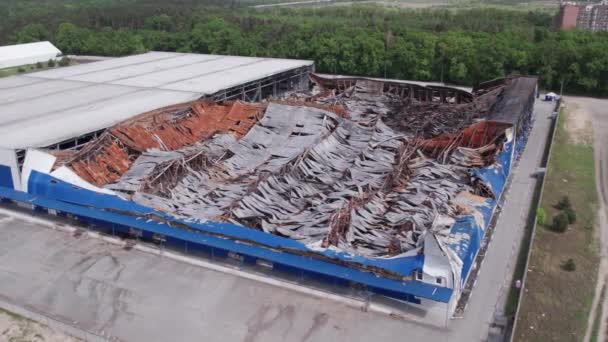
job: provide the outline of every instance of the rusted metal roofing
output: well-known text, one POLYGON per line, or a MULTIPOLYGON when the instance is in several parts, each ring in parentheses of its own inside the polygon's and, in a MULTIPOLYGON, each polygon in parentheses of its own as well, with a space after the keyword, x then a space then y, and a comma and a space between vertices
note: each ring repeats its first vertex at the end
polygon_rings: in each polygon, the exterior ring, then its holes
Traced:
POLYGON ((132 163, 132 159, 130 158, 128 149, 117 139, 110 134, 104 134, 99 140, 87 147, 91 149, 84 150, 74 156, 72 161, 68 163, 75 173, 85 180, 97 186, 100 186, 119 178, 121 174, 127 171, 132 163), (86 154, 86 157, 80 157, 86 154))
POLYGON ((188 219, 226 221, 301 241, 311 248, 334 248, 367 257, 385 257, 418 252, 423 245, 425 235, 430 233, 440 238, 445 237, 463 209, 456 199, 471 196, 493 198, 492 191, 485 183, 474 177, 474 170, 496 164, 496 156, 504 150, 512 123, 491 121, 493 108, 502 108, 500 102, 505 100, 505 89, 520 84, 512 81, 497 82, 476 95, 464 94, 459 91, 417 87, 396 88, 389 83, 367 79, 320 80, 321 88, 306 94, 298 94, 266 104, 193 102, 170 107, 144 114, 113 127, 73 157, 67 164, 86 181, 126 194, 137 203, 188 219))
POLYGON ((80 177, 98 186, 113 182, 122 176, 129 168, 134 160, 146 150, 155 149, 171 151, 206 140, 217 133, 227 133, 238 139, 244 135, 263 115, 266 104, 248 104, 237 101, 224 104, 211 104, 204 101, 175 105, 143 114, 110 128, 101 138, 88 144, 72 157, 67 163, 80 177))
POLYGON ((424 140, 419 146, 422 150, 433 155, 445 154, 449 149, 453 149, 457 147, 478 148, 485 146, 492 143, 512 125, 493 121, 480 121, 469 126, 457 133, 446 133, 434 138, 424 140))

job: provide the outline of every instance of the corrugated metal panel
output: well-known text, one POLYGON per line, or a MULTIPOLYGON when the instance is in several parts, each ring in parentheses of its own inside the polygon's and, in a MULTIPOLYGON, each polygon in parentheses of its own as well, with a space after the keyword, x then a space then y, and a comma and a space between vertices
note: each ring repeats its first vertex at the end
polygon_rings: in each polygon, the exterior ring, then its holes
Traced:
POLYGON ((306 61, 162 52, 149 53, 56 69, 0 79, 0 147, 19 149, 31 147, 43 147, 103 129, 141 113, 161 107, 194 100, 231 87, 300 67, 313 65, 313 61, 306 61))
POLYGON ((14 188, 14 185, 12 179, 12 175, 10 167, 4 165, 0 165, 0 187, 14 188))
POLYGON ((192 101, 199 97, 198 93, 172 91, 152 89, 143 89, 101 84, 88 88, 84 87, 39 98, 32 102, 26 101, 4 106, 0 104, 0 117, 4 123, 0 123, 0 147, 15 148, 42 147, 102 129, 150 110, 176 103, 192 101))

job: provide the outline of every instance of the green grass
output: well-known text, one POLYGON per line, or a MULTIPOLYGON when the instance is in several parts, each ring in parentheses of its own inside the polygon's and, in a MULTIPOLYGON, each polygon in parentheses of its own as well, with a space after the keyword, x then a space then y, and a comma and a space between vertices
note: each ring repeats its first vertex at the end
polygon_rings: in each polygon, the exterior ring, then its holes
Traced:
POLYGON ((18 67, 13 67, 15 68, 10 68, 0 69, 0 78, 5 77, 11 76, 19 74, 18 69, 18 67))
MULTIPOLYGON (((42 64, 42 68, 37 69, 35 64, 9 68, 1 69, 0 70, 0 78, 12 76, 21 74, 25 74, 33 72, 47 70, 52 68, 49 68, 46 62, 43 63, 40 64, 42 64), (20 72, 19 69, 25 70, 23 71, 25 72, 20 72)), ((56 64, 55 68, 59 67, 56 64)))
POLYGON ((565 129, 565 122, 569 113, 563 110, 558 121, 556 134, 552 149, 541 206, 547 214, 547 224, 537 227, 529 263, 526 286, 523 295, 517 327, 514 336, 514 341, 580 341, 585 333, 596 285, 598 264, 599 265, 598 246, 595 241, 593 227, 595 223, 597 210, 597 196, 595 182, 595 168, 592 141, 588 138, 574 142, 565 129), (568 196, 578 216, 577 222, 571 225, 565 233, 557 233, 549 230, 548 226, 558 211, 554 206, 564 196, 568 196), (576 272, 566 272, 561 266, 570 257, 576 262, 576 272))
POLYGON ((592 334, 590 338, 590 342, 598 342, 598 337, 600 329, 601 319, 603 312, 603 305, 602 305, 604 301, 606 289, 606 285, 604 285, 601 292, 600 297, 597 304, 596 310, 596 314, 593 325, 592 330, 592 334))

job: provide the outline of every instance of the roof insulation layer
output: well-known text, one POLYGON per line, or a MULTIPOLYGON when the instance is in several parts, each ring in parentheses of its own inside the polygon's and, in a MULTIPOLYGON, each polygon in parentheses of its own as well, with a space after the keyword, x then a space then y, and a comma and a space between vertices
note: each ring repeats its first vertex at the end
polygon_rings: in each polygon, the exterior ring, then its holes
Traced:
POLYGON ((144 54, 107 60, 6 78, 0 81, 0 147, 6 148, 23 149, 30 147, 44 147, 91 132, 106 128, 143 112, 178 103, 191 101, 206 95, 212 95, 222 90, 302 67, 312 66, 313 62, 309 61, 160 52, 152 52, 144 54))
POLYGON ((47 61, 56 57, 61 54, 61 51, 48 41, 39 42, 24 44, 4 46, 0 47, 0 69, 32 64, 39 62, 47 61))

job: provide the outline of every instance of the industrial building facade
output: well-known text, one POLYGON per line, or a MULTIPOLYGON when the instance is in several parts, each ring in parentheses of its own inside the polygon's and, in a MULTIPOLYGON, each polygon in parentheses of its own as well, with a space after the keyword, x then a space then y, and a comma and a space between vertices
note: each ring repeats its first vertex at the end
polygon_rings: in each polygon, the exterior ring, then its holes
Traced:
POLYGON ((43 63, 50 60, 54 60, 61 56, 61 51, 48 41, 38 42, 23 44, 4 46, 0 47, 0 69, 22 66, 39 63, 43 63))
POLYGON ((594 31, 608 31, 608 2, 603 1, 600 3, 588 3, 566 2, 561 4, 559 16, 559 26, 563 29, 570 29, 575 28, 586 29, 594 31))
POLYGON ((15 77, 0 82, 12 94, 0 99, 0 111, 5 121, 0 127, 11 137, 0 140, 0 198, 58 215, 74 217, 109 233, 156 242, 186 252, 238 260, 241 265, 260 265, 278 272, 303 275, 346 288, 355 288, 404 302, 447 321, 456 310, 503 193, 514 162, 525 145, 532 118, 536 78, 514 77, 485 83, 470 92, 457 89, 358 78, 314 76, 312 62, 276 60, 267 62, 219 56, 146 54, 63 69, 62 74, 38 73, 29 78, 15 77), (35 86, 53 99, 44 110, 29 93, 35 86), (175 69, 181 63, 199 75, 184 80, 175 69), (97 101, 73 98, 73 91, 81 91, 81 96, 99 96, 97 101), (222 59, 237 66, 205 67, 222 59), (237 69, 252 62, 256 68, 237 69), (19 125, 21 133, 8 134, 19 125), (86 95, 86 86, 95 89, 86 95), (315 86, 310 90, 308 77, 315 86))

